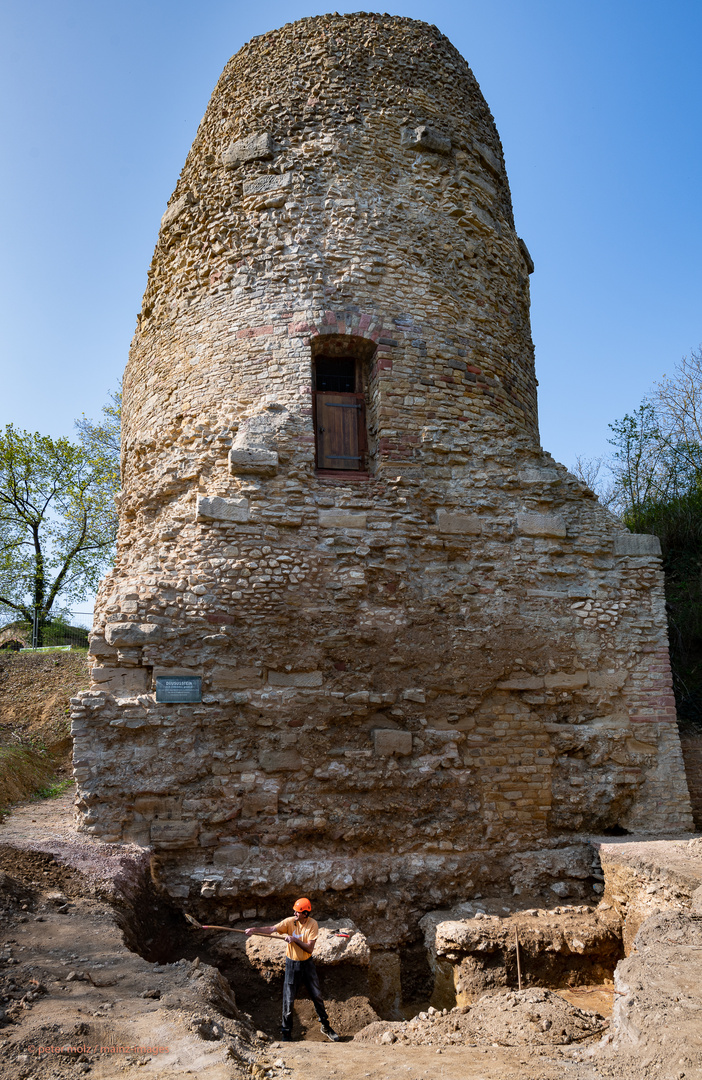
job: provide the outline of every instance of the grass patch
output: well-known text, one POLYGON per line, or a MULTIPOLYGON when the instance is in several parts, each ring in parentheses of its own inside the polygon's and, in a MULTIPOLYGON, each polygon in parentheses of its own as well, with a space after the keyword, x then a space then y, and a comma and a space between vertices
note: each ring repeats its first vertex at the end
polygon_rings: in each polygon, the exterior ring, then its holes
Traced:
POLYGON ((60 780, 55 780, 54 783, 46 787, 38 789, 34 794, 35 798, 46 799, 55 798, 63 794, 66 790, 72 786, 74 782, 72 778, 67 778, 60 780))
POLYGON ((49 790, 54 779, 56 764, 51 756, 30 746, 0 746, 0 809, 4 809, 14 803, 25 799, 41 790, 49 790))

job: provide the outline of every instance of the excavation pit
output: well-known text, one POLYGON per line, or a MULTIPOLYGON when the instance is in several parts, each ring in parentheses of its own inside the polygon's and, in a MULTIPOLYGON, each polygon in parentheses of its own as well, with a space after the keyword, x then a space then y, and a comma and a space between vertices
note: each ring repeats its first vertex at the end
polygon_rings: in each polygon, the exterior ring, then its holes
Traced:
MULTIPOLYGON (((469 902, 449 911, 431 912, 420 919, 416 932, 424 937, 394 949, 370 950, 361 929, 348 919, 320 920, 320 936, 314 957, 331 1023, 343 1038, 353 1038, 368 1028, 370 1033, 396 1030, 393 1025, 441 1014, 462 1017, 478 1006, 487 1013, 481 1028, 487 1030, 490 1008, 482 1004, 488 997, 545 992, 550 1007, 569 1017, 563 1041, 573 1041, 578 1011, 588 1017, 584 1030, 600 1031, 592 1016, 604 1017, 611 1011, 612 981, 616 964, 624 955, 619 917, 609 904, 517 909, 504 914, 504 898, 482 900, 479 911, 469 902), (345 939, 332 932, 340 927, 352 935, 345 939), (518 972, 516 954, 518 942, 520 959, 518 972)), ((234 922, 230 931, 191 930, 175 914, 171 904, 163 914, 176 931, 170 951, 160 959, 172 963, 180 958, 215 966, 234 992, 239 1010, 250 1017, 253 1026, 274 1040, 279 1035, 284 971, 284 942, 262 937, 247 937, 240 932, 248 925, 264 925, 261 919, 234 922)), ((322 1040, 312 1003, 302 990, 295 1007, 293 1038, 314 1041, 322 1040)), ((532 999, 508 998, 519 1017, 532 999)), ((544 1044, 553 1043, 556 1019, 544 1031, 544 1044)), ((139 927, 135 925, 127 939, 138 946, 139 927)), ((458 1025, 467 1037, 474 1027, 473 1020, 458 1025)), ((527 1027, 530 1040, 538 1043, 538 1030, 527 1027)), ((146 949, 152 949, 150 926, 146 949)), ((267 910, 277 906, 268 899, 267 910)))

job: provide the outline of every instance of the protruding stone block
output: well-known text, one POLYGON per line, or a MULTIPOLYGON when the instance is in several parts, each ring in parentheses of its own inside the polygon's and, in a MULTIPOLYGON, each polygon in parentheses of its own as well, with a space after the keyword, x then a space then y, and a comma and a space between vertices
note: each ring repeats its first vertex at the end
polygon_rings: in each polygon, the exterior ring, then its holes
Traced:
POLYGON ((118 623, 108 623, 105 630, 105 638, 108 644, 119 646, 139 646, 157 642, 161 640, 162 632, 161 627, 156 624, 118 623))
POLYGON ((266 160, 273 157, 273 142, 269 133, 260 132, 252 134, 231 143, 222 153, 222 163, 228 167, 234 167, 242 163, 257 160, 266 160))
POLYGON ((187 192, 169 206, 162 217, 161 222, 161 227, 164 228, 173 224, 181 215, 188 205, 192 205, 195 201, 192 193, 187 192))
POLYGON ((475 514, 467 514, 459 512, 452 512, 441 509, 437 511, 437 523, 439 532, 447 534, 480 535, 482 531, 482 523, 480 517, 475 514))
POLYGON ((517 527, 523 535, 534 537, 550 537, 565 538, 567 533, 565 520, 558 515, 527 513, 518 513, 517 518, 517 527))
POLYGON ((403 149, 412 150, 423 150, 447 155, 451 153, 452 144, 451 139, 443 135, 433 128, 426 125, 420 125, 413 128, 406 127, 401 129, 401 145, 403 149))
POLYGON ((518 244, 521 253, 524 259, 528 274, 530 275, 534 273, 535 267, 532 256, 531 256, 526 244, 523 239, 518 238, 518 244))
POLYGON ((271 476, 277 473, 279 460, 277 451, 253 447, 242 449, 233 448, 230 452, 229 458, 230 474, 235 475, 252 475, 271 476))
POLYGON ((380 756, 389 757, 394 755, 405 756, 412 754, 412 733, 408 731, 388 729, 374 729, 373 734, 375 752, 380 756))
POLYGON ((216 520, 246 523, 249 518, 249 504, 247 499, 227 499, 220 497, 197 496, 197 520, 216 520))
POLYGON ((326 528, 331 528, 335 527, 353 529, 365 529, 367 517, 365 512, 358 512, 350 511, 334 508, 319 510, 319 525, 326 528))
POLYGON ((661 550, 660 539, 654 535, 644 534, 624 533, 616 536, 614 543, 614 555, 619 556, 661 556, 661 550))
POLYGON ((499 174, 502 170, 500 161, 496 154, 484 143, 475 140, 472 146, 484 162, 495 174, 499 174))

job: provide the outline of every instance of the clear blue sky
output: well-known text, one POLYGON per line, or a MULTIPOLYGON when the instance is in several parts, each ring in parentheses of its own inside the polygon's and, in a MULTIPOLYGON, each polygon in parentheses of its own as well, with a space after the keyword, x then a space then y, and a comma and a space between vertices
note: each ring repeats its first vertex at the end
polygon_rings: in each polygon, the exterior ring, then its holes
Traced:
MULTIPOLYGON (((496 119, 505 150, 518 228, 535 258, 532 316, 539 378, 542 443, 567 465, 580 453, 590 456, 607 452, 608 423, 636 406, 651 384, 702 339, 701 283, 702 164, 700 49, 702 10, 700 0, 465 0, 461 2, 399 3, 390 11, 436 23, 470 62, 496 119)), ((334 9, 311 3, 135 0, 5 0, 0 31, 0 99, 2 103, 2 370, 0 421, 56 435, 69 434, 79 413, 96 416, 124 367, 160 219, 222 66, 249 38, 294 19, 334 9)))

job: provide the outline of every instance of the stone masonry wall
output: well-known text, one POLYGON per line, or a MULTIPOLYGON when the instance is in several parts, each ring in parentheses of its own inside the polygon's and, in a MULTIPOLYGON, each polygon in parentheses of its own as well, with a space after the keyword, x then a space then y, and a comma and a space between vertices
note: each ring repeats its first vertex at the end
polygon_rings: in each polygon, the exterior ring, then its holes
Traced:
POLYGON ((538 442, 528 287, 530 255, 515 233, 501 147, 488 109, 466 63, 435 27, 390 16, 356 15, 307 19, 250 42, 226 65, 165 215, 125 378, 123 470, 118 563, 101 587, 92 640, 92 689, 74 702, 75 769, 83 827, 105 838, 153 845, 161 879, 174 896, 209 899, 232 913, 288 893, 352 900, 374 944, 397 941, 411 916, 490 884, 511 883, 528 846, 551 850, 613 827, 662 832, 692 825, 671 688, 660 562, 656 539, 630 535, 538 442), (369 435, 367 474, 317 474, 311 402, 313 358, 319 352, 355 356, 364 367, 369 435), (156 704, 153 685, 159 674, 201 674, 204 691, 201 705, 156 704))

